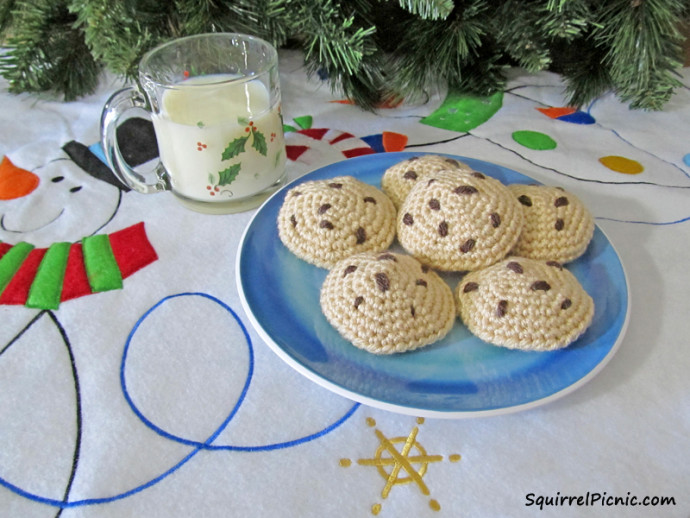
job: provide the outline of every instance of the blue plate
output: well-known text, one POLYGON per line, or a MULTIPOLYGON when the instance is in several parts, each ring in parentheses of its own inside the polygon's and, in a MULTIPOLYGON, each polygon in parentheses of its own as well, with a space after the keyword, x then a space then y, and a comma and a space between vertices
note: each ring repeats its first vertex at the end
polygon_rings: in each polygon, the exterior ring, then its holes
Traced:
MULTIPOLYGON (((628 284, 620 259, 610 242, 597 226, 585 255, 567 266, 595 301, 595 312, 592 324, 581 337, 567 348, 551 352, 523 352, 489 345, 470 334, 458 317, 453 329, 443 340, 414 352, 383 356, 373 355, 355 347, 341 337, 322 315, 319 304, 319 292, 327 271, 306 263, 289 252, 279 240, 276 221, 287 189, 306 181, 350 175, 380 188, 380 179, 386 169, 397 162, 423 153, 400 152, 369 155, 334 163, 305 175, 279 191, 263 204, 245 230, 238 252, 236 273, 240 298, 252 325, 273 351, 297 371, 333 392, 374 407, 417 416, 454 418, 499 414, 534 407, 568 393, 587 382, 612 358, 624 335, 629 312, 628 284)), ((501 166, 470 158, 453 156, 472 167, 505 183, 536 183, 531 178, 501 166)), ((460 278, 445 276, 452 289, 460 278)))

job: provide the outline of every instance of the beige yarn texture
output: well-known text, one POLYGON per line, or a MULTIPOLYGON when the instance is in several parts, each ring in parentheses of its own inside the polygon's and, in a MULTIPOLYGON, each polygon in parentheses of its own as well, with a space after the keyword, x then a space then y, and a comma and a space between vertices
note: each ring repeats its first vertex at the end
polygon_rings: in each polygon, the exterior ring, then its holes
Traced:
POLYGON ((418 157, 413 157, 400 162, 388 168, 384 173, 381 181, 382 189, 391 199, 396 207, 399 208, 413 186, 423 178, 438 171, 449 169, 459 169, 470 173, 472 170, 469 166, 453 158, 440 155, 422 155, 418 157))
POLYGON ((327 319, 343 337, 357 347, 376 354, 389 354, 410 351, 440 340, 450 331, 456 318, 454 299, 451 288, 433 271, 406 254, 384 252, 358 254, 339 262, 328 274, 321 288, 320 299, 321 308, 327 319))
POLYGON ((294 187, 287 192, 278 215, 278 229, 280 239, 287 248, 301 259, 323 268, 331 268, 340 260, 356 253, 367 251, 381 251, 387 249, 395 238, 395 208, 392 202, 382 191, 351 176, 342 176, 331 179, 308 181, 294 187))
POLYGON ((442 171, 430 175, 413 187, 399 210, 397 218, 397 230, 398 240, 405 250, 423 263, 444 271, 464 271, 473 270, 491 265, 505 257, 517 241, 523 226, 523 211, 518 201, 500 181, 478 172, 442 171))
POLYGON ((459 315, 470 331, 484 341, 509 348, 527 350, 552 350, 565 347, 577 339, 591 323, 594 312, 594 303, 575 277, 565 267, 554 261, 542 261, 519 257, 510 257, 488 268, 467 274, 456 288, 455 293, 459 315))
POLYGON ((513 194, 521 203, 525 218, 525 222, 522 233, 512 252, 516 255, 538 259, 553 260, 564 263, 572 261, 584 253, 593 235, 594 229, 594 218, 584 205, 575 195, 557 187, 537 185, 527 185, 513 184, 508 187, 513 194))

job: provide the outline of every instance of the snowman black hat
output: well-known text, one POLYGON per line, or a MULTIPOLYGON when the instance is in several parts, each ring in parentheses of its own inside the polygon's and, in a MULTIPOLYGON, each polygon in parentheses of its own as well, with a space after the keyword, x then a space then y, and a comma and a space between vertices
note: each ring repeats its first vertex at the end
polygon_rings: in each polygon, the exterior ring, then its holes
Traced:
MULTIPOLYGON (((132 167, 136 167, 156 158, 159 154, 155 133, 151 121, 138 117, 125 120, 117 129, 118 145, 125 161, 132 167)), ((92 176, 108 183, 126 192, 131 190, 128 186, 124 185, 102 159, 87 146, 76 141, 69 141, 62 148, 75 164, 92 176)))

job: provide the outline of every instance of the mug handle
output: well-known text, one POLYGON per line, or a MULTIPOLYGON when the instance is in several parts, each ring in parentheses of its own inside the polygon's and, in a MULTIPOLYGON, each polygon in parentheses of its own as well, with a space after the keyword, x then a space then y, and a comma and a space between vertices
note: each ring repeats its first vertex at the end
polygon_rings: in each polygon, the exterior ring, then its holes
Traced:
POLYGON ((170 190, 169 175, 159 160, 153 172, 156 176, 151 183, 127 164, 120 150, 117 139, 117 129, 120 119, 128 110, 136 108, 148 111, 146 101, 143 95, 135 87, 127 87, 116 92, 109 98, 103 109, 101 119, 101 142, 108 164, 123 184, 141 193, 148 194, 170 190))

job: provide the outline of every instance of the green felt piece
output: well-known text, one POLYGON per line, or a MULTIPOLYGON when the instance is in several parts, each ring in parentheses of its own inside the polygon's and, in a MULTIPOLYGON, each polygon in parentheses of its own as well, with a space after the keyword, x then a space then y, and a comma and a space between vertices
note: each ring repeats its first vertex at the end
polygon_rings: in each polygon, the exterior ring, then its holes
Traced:
POLYGON ((297 117, 293 119, 295 123, 303 129, 308 129, 312 127, 313 121, 313 117, 308 115, 307 116, 303 116, 297 117))
POLYGON ((33 282, 30 288, 26 303, 26 307, 42 309, 58 309, 60 302, 64 277, 71 244, 66 242, 59 242, 51 245, 44 256, 40 264, 33 282))
POLYGON ((35 247, 29 243, 19 242, 6 252, 0 259, 0 294, 2 293, 12 278, 19 269, 26 258, 35 247))
POLYGON ((524 147, 535 150, 548 150, 555 149, 557 145, 556 141, 546 134, 540 132, 527 130, 513 132, 512 136, 515 141, 524 147))
POLYGON ((298 129, 291 125, 283 124, 283 131, 284 133, 297 132, 298 130, 298 129))
POLYGON ((450 91, 441 106, 429 116, 423 118, 420 122, 429 126, 460 132, 467 132, 479 126, 490 119, 502 106, 503 93, 499 92, 487 97, 473 96, 450 91))
POLYGON ((82 240, 84 263, 88 280, 93 292, 99 292, 117 289, 121 289, 123 284, 122 276, 116 261, 107 235, 97 235, 87 237, 82 240))

